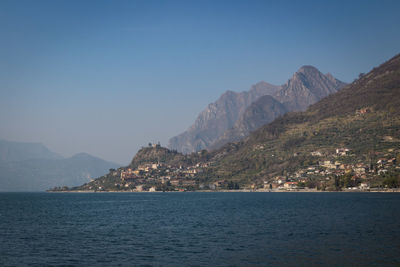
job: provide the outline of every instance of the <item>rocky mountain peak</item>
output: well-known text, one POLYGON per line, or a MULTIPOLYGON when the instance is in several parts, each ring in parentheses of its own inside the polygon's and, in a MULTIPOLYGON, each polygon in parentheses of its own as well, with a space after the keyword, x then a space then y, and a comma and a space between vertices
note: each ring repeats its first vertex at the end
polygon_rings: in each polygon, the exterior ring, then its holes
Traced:
POLYGON ((208 105, 207 108, 200 113, 195 122, 188 130, 181 134, 170 139, 168 147, 183 153, 189 153, 206 149, 222 135, 227 130, 233 127, 234 124, 237 120, 244 112, 248 106, 249 106, 260 97, 264 95, 272 94, 279 90, 280 86, 273 85, 265 82, 259 82, 251 87, 248 91, 236 92, 229 90, 222 94, 218 100, 208 105))
POLYGON ((332 75, 326 76, 313 66, 305 65, 300 68, 282 87, 274 96, 279 101, 284 104, 288 111, 300 111, 305 110, 308 106, 329 95, 336 92, 346 84, 334 78, 332 75))
POLYGON ((287 82, 300 82, 304 83, 308 85, 312 84, 313 82, 317 82, 322 79, 327 79, 318 69, 314 67, 309 65, 304 65, 306 66, 302 66, 297 72, 296 71, 290 80, 287 82))
POLYGON ((326 96, 339 90, 344 84, 333 77, 328 77, 323 74, 316 68, 312 66, 302 66, 292 77, 287 83, 281 86, 276 86, 263 81, 255 84, 247 91, 241 92, 227 91, 216 101, 208 105, 207 108, 200 113, 195 122, 188 130, 181 134, 170 139, 168 147, 183 153, 189 153, 212 147, 216 142, 219 145, 246 135, 255 128, 271 120, 277 116, 281 115, 282 110, 287 111, 305 110, 309 105, 314 103, 326 96), (248 111, 244 117, 242 116, 250 106, 261 97, 269 94, 272 98, 266 98, 259 102, 248 111), (235 126, 239 119, 242 121, 235 126), (280 107, 275 102, 284 106, 280 107), (224 133, 230 129, 230 133, 224 133), (272 113, 270 114, 260 114, 262 113, 272 113))
POLYGON ((299 70, 295 73, 305 73, 303 74, 310 73, 308 74, 315 73, 319 73, 319 70, 315 67, 311 65, 303 65, 303 66, 299 68, 299 70))

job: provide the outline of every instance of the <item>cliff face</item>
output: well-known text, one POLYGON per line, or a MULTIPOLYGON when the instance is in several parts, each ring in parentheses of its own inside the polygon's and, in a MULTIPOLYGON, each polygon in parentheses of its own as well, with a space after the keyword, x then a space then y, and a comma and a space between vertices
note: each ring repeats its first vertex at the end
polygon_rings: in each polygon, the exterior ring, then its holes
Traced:
POLYGON ((216 149, 227 143, 237 141, 244 137, 248 136, 251 132, 266 124, 271 122, 276 118, 286 113, 288 109, 278 101, 269 95, 266 95, 261 97, 251 104, 239 118, 231 129, 228 130, 209 147, 212 149, 216 149))
POLYGON ((277 91, 273 96, 284 105, 288 111, 303 111, 310 105, 331 94, 336 92, 346 84, 336 79, 331 74, 323 75, 317 68, 310 66, 303 66, 289 79, 287 83, 283 85, 281 90, 277 91))
POLYGON ((225 92, 216 102, 209 104, 207 108, 200 113, 195 122, 188 130, 181 134, 170 139, 169 144, 169 148, 185 153, 189 153, 206 149, 222 135, 227 130, 233 127, 238 118, 244 113, 245 109, 261 96, 275 93, 280 87, 263 82, 262 82, 252 86, 250 90, 248 91, 238 93, 230 91, 225 92))
POLYGON ((275 86, 265 82, 261 82, 253 86, 249 91, 238 93, 228 91, 221 96, 217 101, 209 105, 198 117, 195 122, 188 130, 181 134, 170 139, 169 148, 185 153, 189 153, 206 149, 212 149, 217 148, 229 142, 236 141, 246 136, 252 131, 289 111, 301 111, 306 109, 310 105, 331 94, 336 92, 346 84, 336 79, 330 74, 324 75, 315 68, 311 66, 304 66, 299 69, 287 83, 281 86, 275 86), (267 95, 274 96, 265 98, 255 103, 261 97, 267 95))

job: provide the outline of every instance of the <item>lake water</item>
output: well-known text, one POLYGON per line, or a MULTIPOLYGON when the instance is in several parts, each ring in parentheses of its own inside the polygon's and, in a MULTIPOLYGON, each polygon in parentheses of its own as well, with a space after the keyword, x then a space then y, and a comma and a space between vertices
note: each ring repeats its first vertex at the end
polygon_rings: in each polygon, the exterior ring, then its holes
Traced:
POLYGON ((0 266, 19 265, 75 265, 108 266, 112 265, 159 266, 365 266, 400 266, 400 194, 392 193, 199 193, 185 193, 4 193, 0 194, 0 266))

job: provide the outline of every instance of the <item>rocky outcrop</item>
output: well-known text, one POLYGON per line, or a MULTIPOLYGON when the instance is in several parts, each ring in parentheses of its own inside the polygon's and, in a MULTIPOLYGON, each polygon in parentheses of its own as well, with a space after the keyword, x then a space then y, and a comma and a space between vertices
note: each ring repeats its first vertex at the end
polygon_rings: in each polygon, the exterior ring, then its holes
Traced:
POLYGON ((336 79, 330 74, 324 75, 319 70, 312 66, 303 66, 289 79, 287 83, 283 85, 281 90, 277 91, 273 96, 284 105, 288 111, 303 111, 310 105, 331 94, 336 92, 346 84, 336 79))
POLYGON ((216 102, 209 104, 207 108, 200 113, 195 122, 188 130, 181 134, 170 139, 169 144, 169 148, 184 153, 189 153, 206 149, 222 135, 227 130, 233 127, 235 123, 238 119, 251 104, 260 97, 264 95, 269 95, 273 94, 281 88, 279 87, 265 82, 261 82, 253 85, 249 91, 241 92, 239 93, 231 91, 225 92, 216 102))
POLYGON ((287 112, 287 110, 284 105, 271 96, 270 95, 266 95, 261 97, 251 104, 240 117, 232 128, 228 130, 216 141, 210 146, 210 149, 215 149, 220 147, 227 143, 237 141, 244 137, 248 136, 251 132, 268 123, 287 112))

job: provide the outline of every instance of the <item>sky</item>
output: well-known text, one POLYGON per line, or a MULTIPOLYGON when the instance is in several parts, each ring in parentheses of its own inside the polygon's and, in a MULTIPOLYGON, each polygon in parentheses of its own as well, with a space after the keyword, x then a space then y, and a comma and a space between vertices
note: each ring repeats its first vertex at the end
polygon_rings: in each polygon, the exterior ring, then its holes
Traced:
POLYGON ((231 1, 61 1, 37 1, 1 0, 0 5, 0 139, 28 142, 41 142, 53 151, 67 157, 82 151, 124 165, 129 162, 140 147, 155 141, 167 146, 168 139, 186 130, 205 107, 216 100, 225 90, 244 91, 261 80, 278 85, 283 84, 303 65, 313 65, 324 73, 329 72, 342 81, 351 82, 362 72, 367 72, 400 52, 400 1, 231 1))

